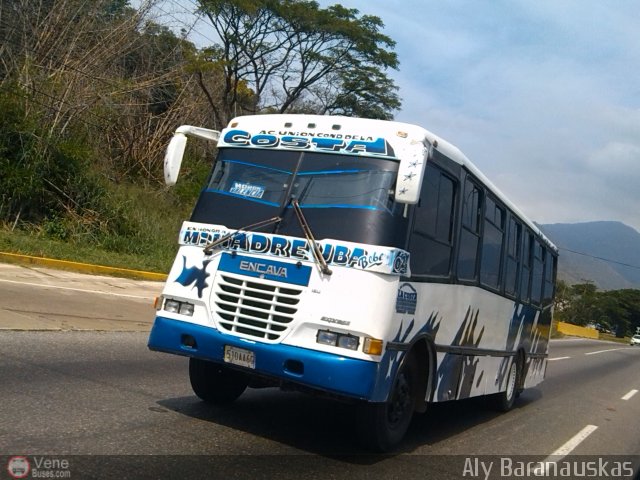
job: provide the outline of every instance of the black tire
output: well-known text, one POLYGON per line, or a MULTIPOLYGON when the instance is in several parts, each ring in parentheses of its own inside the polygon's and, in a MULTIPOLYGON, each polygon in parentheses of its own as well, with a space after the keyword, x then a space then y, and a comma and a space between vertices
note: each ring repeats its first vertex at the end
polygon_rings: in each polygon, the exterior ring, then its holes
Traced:
POLYGON ((388 452, 398 445, 404 437, 411 422, 416 403, 417 371, 415 361, 412 356, 402 365, 397 373, 389 400, 383 403, 363 403, 357 406, 357 422, 358 432, 361 442, 367 449, 377 452, 388 452))
POLYGON ((520 391, 521 361, 520 357, 519 357, 511 363, 507 375, 507 385, 505 391, 498 393, 493 396, 493 405, 495 409, 501 412, 508 412, 513 408, 516 399, 519 395, 520 391))
POLYGON ((195 358, 190 358, 189 365, 189 375, 192 388, 196 395, 204 401, 216 405, 223 405, 228 404, 236 400, 244 391, 248 384, 248 378, 242 373, 228 368, 223 365, 195 358))

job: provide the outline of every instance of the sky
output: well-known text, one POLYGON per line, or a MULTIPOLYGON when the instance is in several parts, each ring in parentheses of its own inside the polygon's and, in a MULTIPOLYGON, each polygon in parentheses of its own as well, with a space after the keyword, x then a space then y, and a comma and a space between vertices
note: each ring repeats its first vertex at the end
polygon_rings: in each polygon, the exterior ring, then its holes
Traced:
MULTIPOLYGON (((340 0, 343 6, 380 17, 385 25, 383 32, 397 42, 394 49, 400 60, 399 70, 388 72, 398 86, 404 106, 395 115, 396 120, 420 125, 457 146, 514 203, 530 218, 539 223, 572 223, 602 220, 622 221, 640 231, 640 9, 636 0, 340 0)), ((212 39, 205 23, 200 22, 195 29, 212 39)), ((318 0, 325 7, 337 2, 318 0)))

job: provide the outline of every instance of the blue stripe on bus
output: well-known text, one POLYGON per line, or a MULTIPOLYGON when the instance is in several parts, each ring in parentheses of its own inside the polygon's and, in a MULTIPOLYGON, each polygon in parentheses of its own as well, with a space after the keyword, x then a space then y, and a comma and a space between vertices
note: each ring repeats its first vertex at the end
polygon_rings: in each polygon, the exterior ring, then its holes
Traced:
POLYGON ((378 170, 353 169, 344 169, 342 170, 330 170, 316 171, 302 172, 298 172, 297 176, 319 175, 324 174, 328 174, 351 173, 365 172, 376 171, 380 171, 378 170))
MULTIPOLYGON (((380 208, 372 206, 357 205, 343 204, 302 204, 300 206, 302 209, 307 208, 331 208, 354 209, 362 209, 378 211, 387 211, 387 210, 380 208)), ((290 205, 288 208, 292 208, 290 205)))
POLYGON ((378 363, 282 344, 269 344, 247 340, 223 333, 214 328, 157 316, 150 334, 148 347, 152 350, 197 358, 223 364, 224 351, 225 345, 252 351, 255 355, 255 370, 242 369, 250 373, 253 372, 343 396, 360 399, 369 399, 373 391, 378 371, 378 363), (184 345, 181 338, 188 334, 196 340, 197 348, 191 348, 184 345), (285 365, 291 364, 302 365, 302 373, 295 373, 287 370, 285 365))
MULTIPOLYGON (((308 208, 314 209, 321 208, 330 208, 353 209, 363 209, 375 211, 389 211, 385 209, 372 206, 341 204, 300 204, 301 209, 308 208)), ((216 189, 205 189, 206 192, 210 192, 245 200, 280 208, 281 203, 271 202, 255 198, 218 190, 216 189)), ((293 208, 290 204, 287 208, 293 208)))
POLYGON ((222 160, 223 162, 243 165, 247 166, 256 167, 263 169, 279 172, 279 173, 292 174, 293 172, 285 170, 278 169, 271 167, 265 166, 260 164, 256 164, 237 160, 230 160, 224 159, 226 160, 222 160))

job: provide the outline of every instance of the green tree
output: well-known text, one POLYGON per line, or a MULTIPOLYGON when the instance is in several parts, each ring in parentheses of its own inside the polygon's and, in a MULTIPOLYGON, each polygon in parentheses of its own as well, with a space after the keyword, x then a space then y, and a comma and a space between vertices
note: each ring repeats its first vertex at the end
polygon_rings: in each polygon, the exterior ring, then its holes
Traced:
POLYGON ((636 328, 640 327, 640 290, 632 289, 624 289, 599 293, 598 298, 597 307, 600 314, 601 322, 620 336, 627 334, 635 334, 636 328))
POLYGON ((220 40, 220 44, 209 49, 210 59, 222 73, 223 84, 215 101, 210 102, 217 118, 223 124, 236 114, 245 112, 254 113, 262 111, 324 113, 392 118, 392 112, 401 106, 396 86, 386 73, 389 68, 398 69, 398 59, 393 50, 395 42, 381 32, 383 24, 379 17, 361 14, 358 10, 336 5, 323 9, 315 1, 299 0, 199 0, 199 11, 210 21, 220 40), (247 86, 253 91, 252 97, 245 94, 247 86))
POLYGON ((556 283, 556 287, 554 299, 554 312, 557 317, 565 317, 564 312, 570 307, 572 298, 571 299, 570 286, 564 280, 558 279, 556 283))
POLYGON ((555 314, 558 319, 570 323, 581 325, 593 324, 614 332, 619 336, 634 334, 640 326, 640 290, 629 289, 598 292, 593 282, 571 285, 559 280, 556 285, 555 314))
POLYGON ((596 307, 597 287, 591 282, 586 283, 571 285, 566 292, 566 288, 562 295, 565 306, 557 313, 560 320, 577 325, 585 325, 597 322, 597 312, 596 307))

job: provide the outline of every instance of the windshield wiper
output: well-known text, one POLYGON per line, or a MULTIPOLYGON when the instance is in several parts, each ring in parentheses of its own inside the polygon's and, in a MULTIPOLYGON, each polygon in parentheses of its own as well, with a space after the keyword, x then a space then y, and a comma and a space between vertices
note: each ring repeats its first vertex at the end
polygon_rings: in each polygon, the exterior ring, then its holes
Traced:
MULTIPOLYGON (((292 206, 305 237, 310 246, 314 259, 319 266, 322 273, 326 275, 331 275, 332 271, 325 260, 319 247, 316 242, 308 223, 300 207, 297 199, 292 198, 290 202, 292 206)), ((203 251, 205 255, 210 255, 215 248, 238 235, 240 232, 262 227, 282 221, 282 216, 278 216, 242 227, 219 238, 211 242, 204 247, 203 251)))
POLYGON ((306 239, 310 246, 314 258, 319 266, 322 273, 326 275, 331 275, 332 271, 328 266, 319 247, 316 242, 308 223, 300 207, 297 199, 293 198, 291 202, 298 221, 302 229, 306 239))
POLYGON ((203 250, 205 255, 210 255, 216 247, 217 247, 228 240, 232 239, 242 231, 251 230, 249 229, 259 228, 275 223, 279 222, 283 219, 279 216, 278 216, 249 225, 240 228, 233 232, 231 232, 211 242, 205 246, 203 250))

